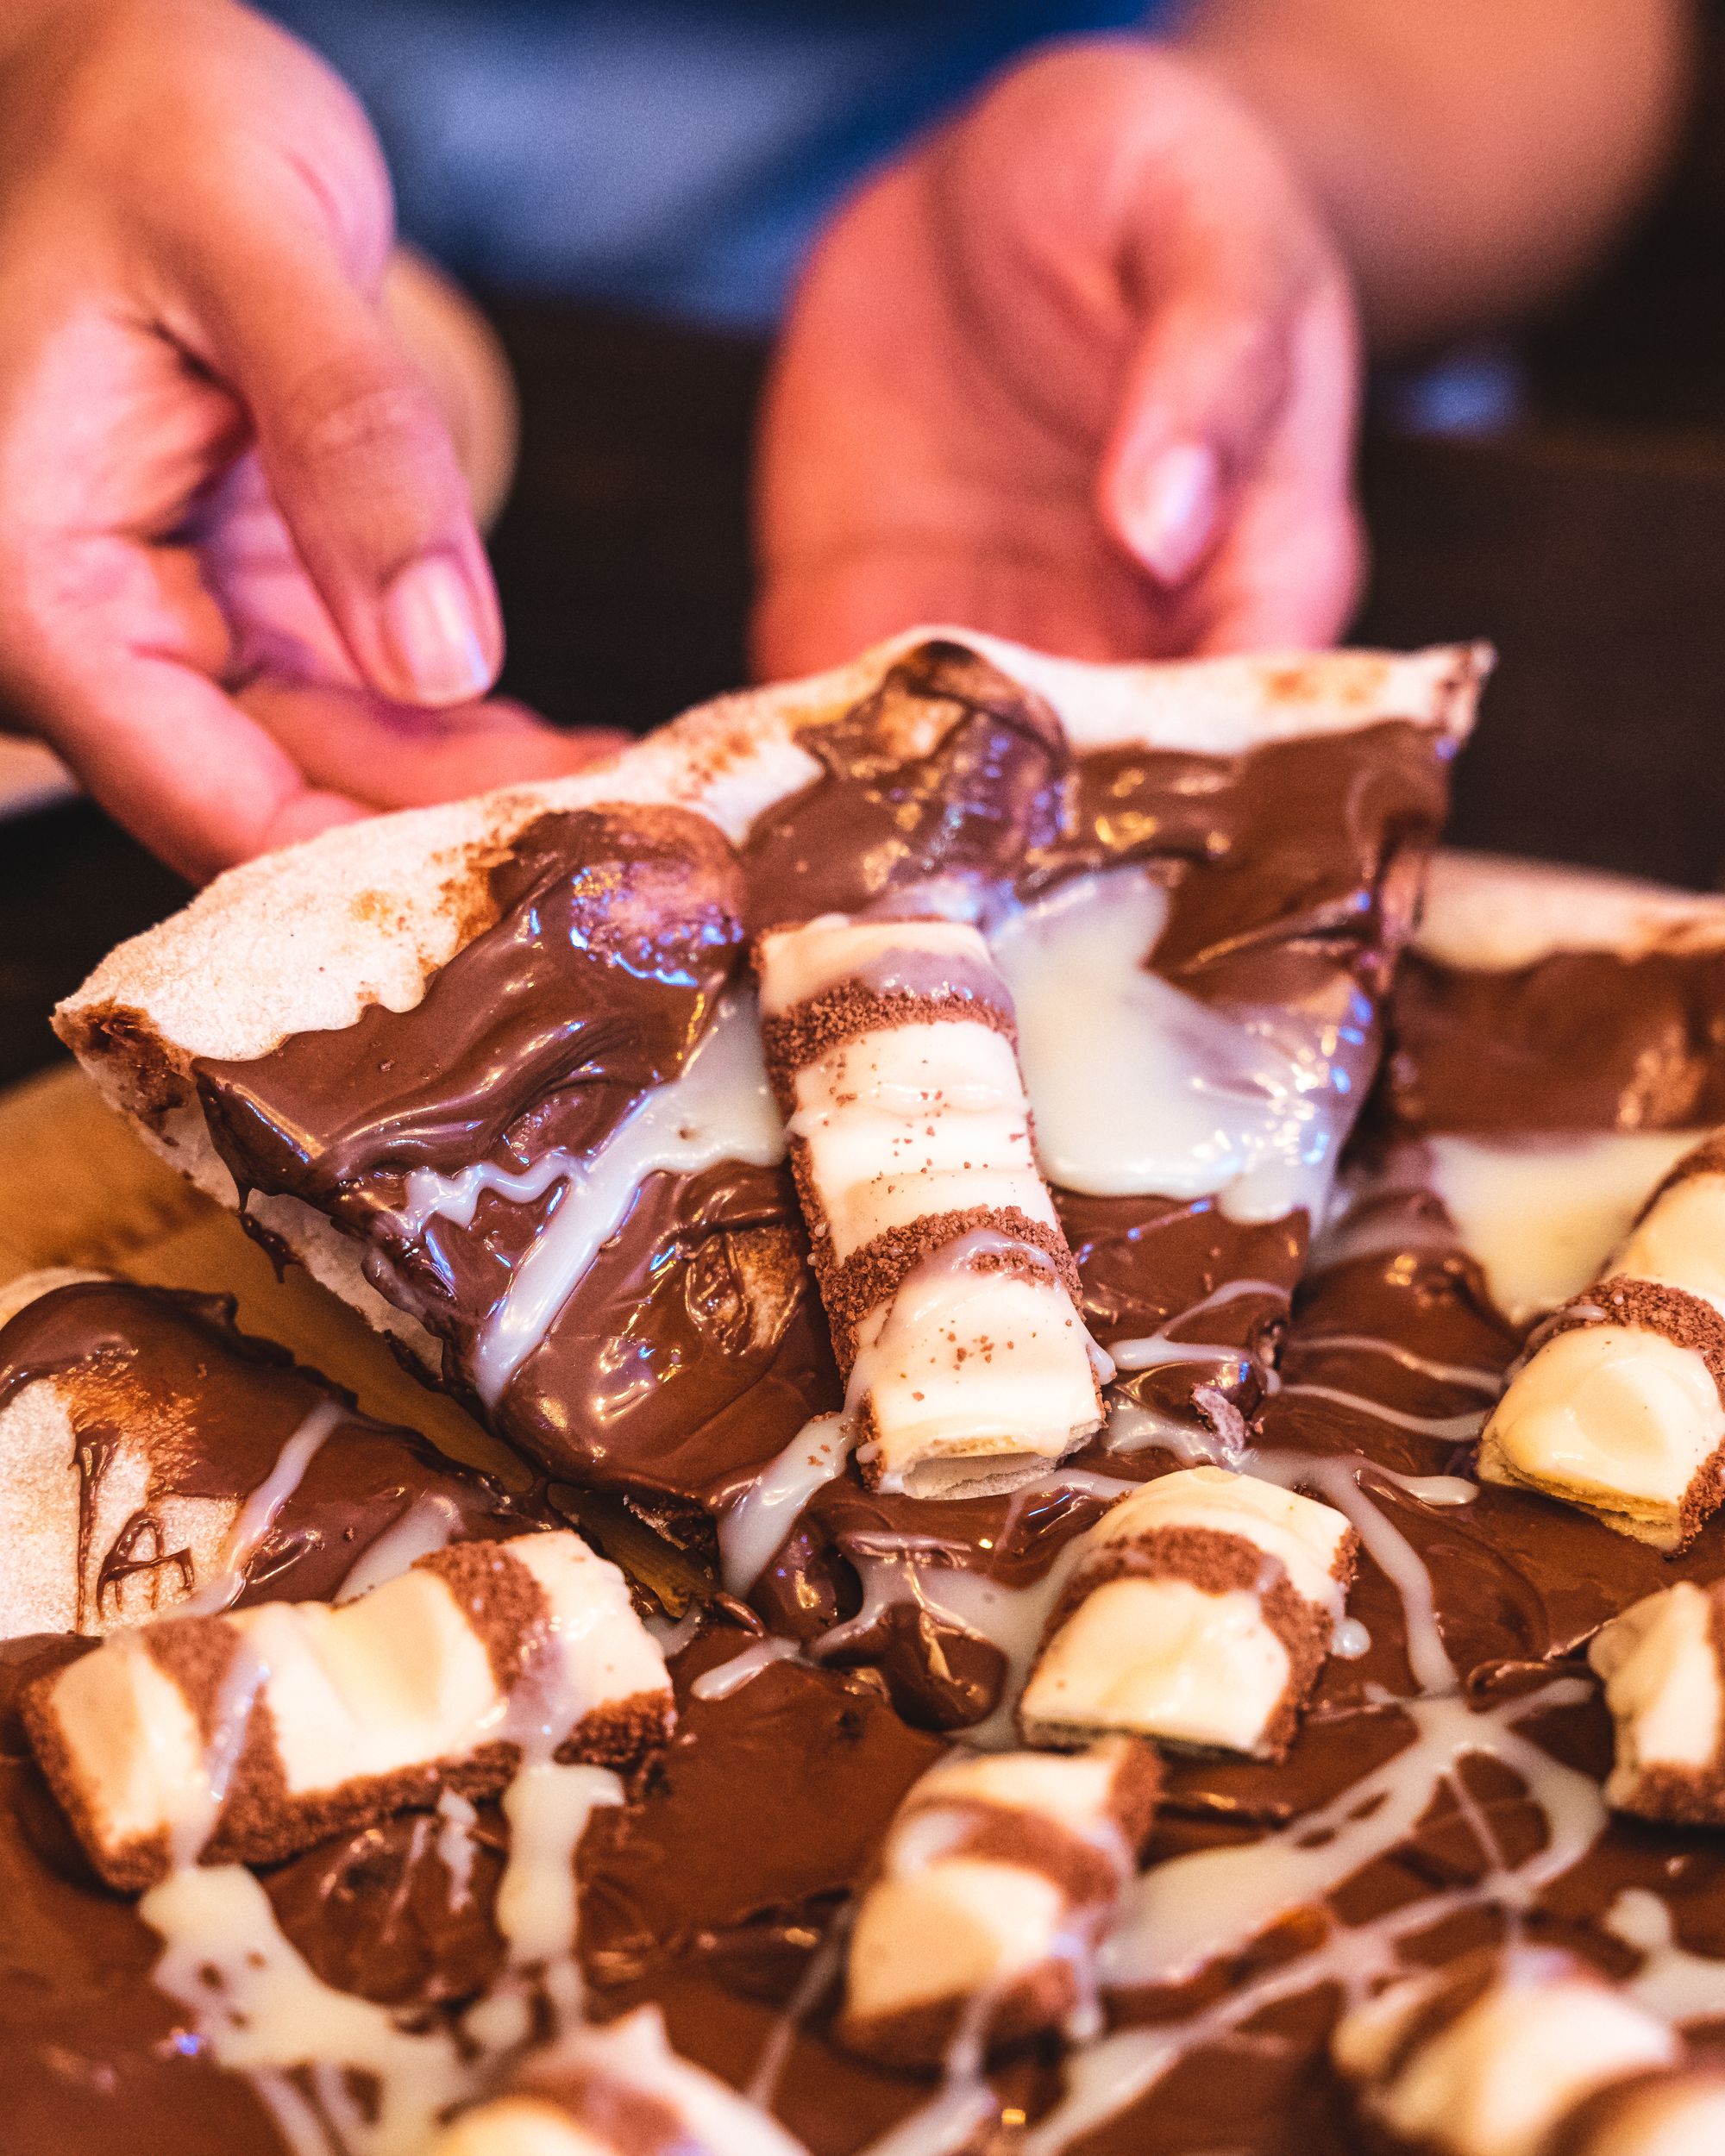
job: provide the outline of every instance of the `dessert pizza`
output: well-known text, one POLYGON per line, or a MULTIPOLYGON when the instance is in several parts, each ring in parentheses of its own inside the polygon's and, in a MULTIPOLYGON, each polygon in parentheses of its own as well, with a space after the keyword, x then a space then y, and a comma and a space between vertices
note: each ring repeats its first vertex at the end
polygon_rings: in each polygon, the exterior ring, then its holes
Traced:
POLYGON ((517 1467, 497 1479, 447 1460, 235 1326, 223 1304, 81 1275, 19 1282, 0 1311, 0 2110, 18 2147, 238 2156, 1696 2156, 1725 2140, 1725 903, 1458 856, 1430 860, 1483 665, 1472 651, 1095 668, 956 634, 917 634, 816 680, 724 701, 574 780, 340 830, 224 878, 178 918, 116 953, 60 1013, 63 1037, 151 1144, 474 1409, 517 1467))

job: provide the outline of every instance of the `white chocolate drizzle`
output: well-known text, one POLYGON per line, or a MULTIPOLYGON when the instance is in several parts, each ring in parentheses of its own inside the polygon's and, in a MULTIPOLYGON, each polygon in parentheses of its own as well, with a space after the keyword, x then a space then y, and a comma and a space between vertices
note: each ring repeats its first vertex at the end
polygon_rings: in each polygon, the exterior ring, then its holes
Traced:
POLYGON ((469 1225, 481 1195, 490 1193, 524 1204, 561 1187, 552 1210, 483 1326, 474 1354, 474 1386, 486 1406, 495 1406, 517 1370, 545 1336, 602 1247, 620 1227, 642 1183, 655 1172, 695 1174, 730 1159, 768 1167, 784 1156, 784 1131, 766 1078, 754 998, 739 991, 726 997, 676 1079, 648 1093, 603 1146, 586 1159, 555 1148, 520 1172, 479 1163, 449 1176, 425 1169, 412 1170, 395 1223, 407 1236, 421 1236, 433 1217, 469 1225))
POLYGON ((363 1551, 338 1588, 332 1600, 340 1606, 407 1572, 419 1558, 446 1546, 461 1533, 462 1522, 459 1507, 450 1496, 431 1491, 416 1499, 397 1521, 363 1551))
POLYGON ((854 1440, 855 1424, 844 1414, 831 1413, 812 1419, 726 1510, 717 1526, 722 1575, 726 1591, 741 1598, 754 1586, 814 1493, 842 1471, 854 1440))
MULTIPOLYGON (((244 1867, 182 1865, 141 1899, 140 1913, 165 1941, 153 1979, 187 2012, 217 2065, 249 2078, 295 2156, 420 2156, 448 2110, 488 2089, 549 2008, 555 2027, 568 2027, 580 2013, 574 1858, 580 1838, 596 1808, 622 1802, 622 1783, 605 1769, 560 1766, 546 1756, 530 1758, 504 1797, 511 1841, 494 1914, 508 1949, 505 1971, 459 2021, 428 2021, 422 2012, 397 2012, 323 1983, 282 1932, 262 1884, 244 1867), (362 2101, 356 2077, 370 2084, 362 2101)), ((472 1808, 455 1798, 444 1809, 438 1844, 456 1906, 470 1893, 472 1808), (467 1856, 452 1855, 452 1835, 466 1846, 467 1856)))
POLYGON ((1105 1980, 1113 1987, 1173 1983, 1251 1942, 1293 1910, 1313 1907, 1413 1834, 1440 1788, 1450 1788, 1480 1847, 1486 1868, 1478 1881, 1433 1892, 1363 1924, 1346 1926, 1330 1913, 1328 1934, 1316 1948, 1235 1984, 1213 2004, 1182 2020, 1120 2030, 1070 2057, 1063 2102, 1026 2137, 1026 2156, 1054 2156, 1145 2096, 1184 2057, 1229 2036, 1271 2005, 1333 1984, 1350 2004, 1404 1968, 1400 1946, 1459 1912, 1492 1905, 1518 1913, 1590 1850, 1607 1821, 1599 1787, 1589 1775, 1563 1764, 1519 1730, 1520 1722, 1586 1697, 1585 1685, 1560 1678, 1535 1694, 1475 1714, 1453 1696, 1400 1703, 1413 1725, 1413 1741, 1383 1767, 1323 1807, 1253 1845, 1205 1850, 1165 1862, 1140 1877, 1101 1953, 1105 1980), (1542 1847, 1517 1866, 1508 1866, 1483 1814, 1465 1802, 1458 1771, 1469 1757, 1490 1758, 1511 1770, 1544 1814, 1547 1830, 1542 1847))
POLYGON ((1605 1916, 1605 1929, 1642 1955, 1640 1965, 1626 1986, 1648 2009, 1678 2024, 1725 2019, 1725 1959, 1693 1953, 1677 1942, 1672 1904, 1647 1889, 1622 1889, 1605 1916))
POLYGON ((197 1593, 177 1604, 176 1615, 216 1615, 229 1608, 245 1589, 247 1566, 272 1529, 282 1509, 296 1493, 308 1468, 331 1432, 351 1413, 340 1401, 329 1400, 310 1410, 284 1443, 268 1476, 248 1495, 225 1539, 216 1570, 197 1593))
POLYGON ((726 1699, 776 1662, 800 1658, 800 1650, 796 1641, 781 1635, 769 1635, 750 1642, 729 1660, 712 1667, 695 1678, 690 1687, 692 1697, 705 1701, 726 1699))
POLYGON ((1316 1398, 1374 1418, 1395 1428, 1452 1445, 1471 1441, 1479 1435, 1486 1418, 1484 1409, 1446 1416, 1422 1415, 1386 1406, 1368 1397, 1346 1389, 1314 1382, 1291 1382, 1284 1381, 1279 1388, 1279 1396, 1316 1398))

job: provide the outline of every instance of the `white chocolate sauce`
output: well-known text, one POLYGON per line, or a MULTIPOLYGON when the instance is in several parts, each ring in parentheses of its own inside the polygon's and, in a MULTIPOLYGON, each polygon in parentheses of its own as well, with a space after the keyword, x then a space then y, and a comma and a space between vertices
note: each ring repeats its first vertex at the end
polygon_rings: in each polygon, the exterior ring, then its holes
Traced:
POLYGON ((1427 1141, 1430 1181, 1458 1229, 1463 1245, 1482 1266, 1494 1300, 1513 1324, 1521 1325, 1578 1294, 1600 1274, 1652 1190, 1703 1134, 1693 1131, 1604 1133, 1496 1143, 1445 1135, 1427 1141))
POLYGON ((1478 1436, 1487 1418, 1484 1409, 1448 1416, 1421 1415, 1388 1407, 1364 1395, 1320 1383, 1283 1382, 1279 1388, 1280 1396, 1289 1398, 1306 1397, 1322 1400, 1373 1418, 1399 1430, 1452 1445, 1469 1443, 1478 1436))
POLYGON ((1363 1925, 1346 1926, 1333 1918, 1320 1946, 1233 1986, 1215 2003, 1182 2020, 1120 2030, 1076 2053, 1068 2063, 1064 2099, 1026 2138, 1027 2156, 1053 2156, 1145 2096, 1169 2070, 1196 2049, 1225 2039, 1271 2005, 1333 1983, 1349 2004, 1404 1967, 1399 1947, 1458 1911, 1493 1905, 1520 1912, 1591 1848, 1607 1821, 1600 1790, 1590 1776, 1560 1764, 1517 1727, 1540 1712, 1586 1697, 1585 1685, 1561 1678, 1534 1695, 1476 1714, 1458 1697, 1404 1702, 1414 1739, 1382 1768, 1326 1806, 1251 1846, 1208 1849, 1166 1862, 1140 1877, 1102 1951, 1105 1981, 1115 1987, 1173 1983, 1249 1943, 1292 1911, 1314 1906, 1412 1834, 1442 1787, 1461 1795, 1457 1771, 1470 1756, 1498 1760, 1520 1779, 1546 1819, 1546 1843, 1522 1864, 1509 1869, 1477 1810, 1468 1812, 1487 1867, 1479 1881, 1425 1895, 1363 1925))
POLYGON ((1095 1195, 1154 1194, 1182 1200, 1215 1195, 1231 1219, 1275 1220, 1303 1207, 1314 1219, 1321 1213, 1339 1144, 1355 1107, 1339 1054, 1370 1022, 1366 1001, 1348 981, 1337 984, 1333 1008, 1297 1014, 1272 1009, 1226 1012, 1198 1001, 1147 968, 1167 917, 1169 893, 1151 871, 1130 866, 1076 878, 1006 915, 990 928, 992 953, 1013 994, 1039 1158, 1051 1183, 1095 1195))
MULTIPOLYGON (((217 2064, 250 2078, 295 2156, 419 2156, 448 2110, 488 2089, 509 2056, 533 2034, 538 2013, 549 2006, 557 2027, 568 2027, 580 2014, 574 1852, 595 1808, 623 1801, 622 1784, 607 1771, 536 1758, 527 1761, 503 1799, 511 1840, 495 1909, 508 1952, 505 1972, 457 2024, 392 2010, 323 1983, 281 1931, 265 1890, 246 1868, 183 1863, 141 1898, 139 1912, 165 1941, 153 1979, 185 2009, 217 2064), (362 2076, 371 2084, 363 2101, 354 2084, 362 2076)), ((437 1847, 450 1873, 452 1902, 470 1892, 472 1808, 445 1796, 437 1847), (466 1858, 450 1855, 453 1836, 467 1847, 466 1858)))
POLYGON ((268 1476, 248 1495, 224 1541, 216 1570, 198 1592, 175 1606, 179 1615, 213 1615, 229 1608, 244 1589, 247 1564, 268 1535, 280 1513, 299 1487, 304 1473, 330 1433, 351 1413, 339 1401, 331 1400, 312 1409, 285 1442, 268 1476))
POLYGON ((436 1852, 448 1877, 448 1898, 451 1908, 461 1909, 468 1906, 472 1898, 472 1879, 476 1845, 474 1831, 478 1821, 478 1812, 471 1802, 450 1788, 441 1791, 436 1809, 437 1828, 436 1852))
MULTIPOLYGON (((1302 1351, 1327 1350, 1373 1354, 1389 1359, 1413 1373, 1460 1389, 1473 1391, 1493 1401, 1501 1395, 1505 1382, 1502 1372, 1481 1366, 1449 1363, 1422 1356, 1395 1342, 1368 1334, 1338 1332, 1321 1334, 1302 1332, 1298 1344, 1302 1351)), ((1372 1403, 1374 1412, 1383 1413, 1372 1403)))
POLYGON ((448 2029, 405 2029, 387 2009, 324 1984, 283 1934, 261 1883, 242 1866, 179 1868, 143 1896, 139 1912, 166 1942, 154 1981, 185 2009, 217 2064, 250 2078, 295 2156, 328 2156, 332 2147, 346 2156, 419 2156, 445 2111, 479 2084, 448 2029), (362 2074, 375 2092, 372 2102, 362 2103, 353 2081, 362 2074), (288 2077, 303 2069, 310 2095, 288 2077))

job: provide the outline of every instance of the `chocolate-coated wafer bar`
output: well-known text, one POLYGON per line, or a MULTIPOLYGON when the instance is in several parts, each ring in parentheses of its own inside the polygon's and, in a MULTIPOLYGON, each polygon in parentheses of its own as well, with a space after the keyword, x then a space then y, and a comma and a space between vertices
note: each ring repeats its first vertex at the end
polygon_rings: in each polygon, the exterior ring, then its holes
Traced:
MULTIPOLYGON (((1589 2101, 1611 2087, 1680 2068, 1684 2046, 1669 2024, 1561 1952, 1488 1950, 1393 1986, 1343 2017, 1332 2040, 1334 2062, 1352 2087, 1361 2118, 1392 2147, 1420 2151, 1421 2156, 1557 2156, 1565 2129, 1589 2101)), ((1609 2142, 1584 2144, 1591 2156, 1616 2153, 1609 2142)))
POLYGON ((1686 1156, 1657 1191, 1600 1282, 1557 1314, 1516 1372, 1482 1436, 1478 1472, 1484 1481, 1530 1488, 1588 1509, 1608 1526, 1663 1549, 1678 1550, 1691 1541, 1725 1492, 1725 1154, 1716 1133, 1686 1156))
POLYGON ((1084 1743, 1106 1732, 1127 1732, 1176 1745, 1276 1758, 1285 1754, 1343 1616, 1358 1542, 1346 1518, 1329 1506, 1250 1476, 1202 1466, 1153 1480, 1120 1502, 1080 1539, 1073 1570, 1051 1614, 1019 1710, 1025 1740, 1050 1746, 1084 1743))
POLYGON ((1616 1730, 1615 1763, 1606 1785, 1607 1801, 1616 1809, 1653 1819, 1693 1823, 1725 1823, 1725 1581, 1703 1586, 1684 1581, 1640 1601, 1604 1626, 1590 1644, 1589 1660, 1602 1679, 1616 1730))
POLYGON ((1160 1781, 1153 1752, 1129 1739, 1114 1739, 1070 1758, 1026 1752, 948 1758, 911 1789, 888 1831, 875 1877, 859 1903, 850 1943, 841 2034, 850 2048, 884 2061, 938 2065, 961 2028, 987 2047, 1065 2026, 1088 2005, 1088 1960, 1151 1826, 1160 1781), (966 2027, 975 2001, 985 2017, 982 2027, 966 2027))
POLYGON ((1549 2138, 1540 2156, 1714 2156, 1725 2147, 1725 2069, 1697 2063, 1654 2071, 1610 2085, 1578 2106, 1549 2138))
POLYGON ((674 1714, 661 1651, 637 1615, 624 1575, 566 1530, 452 1546, 420 1558, 408 1572, 345 1605, 273 1602, 221 1617, 179 1616, 110 1638, 93 1652, 38 1681, 25 1697, 26 1724, 34 1752, 94 1866, 116 1889, 142 1890, 183 1862, 272 1861, 398 1809, 433 1804, 446 1787, 470 1797, 499 1789, 526 1753, 632 1769, 665 1739, 674 1714))
POLYGON ((766 2112, 669 2049, 657 2009, 639 2009, 606 2027, 577 2026, 521 2071, 509 2093, 470 2111, 436 2143, 432 2156, 803 2156, 801 2145, 766 2112))
POLYGON ((1095 1351, 1079 1313, 1077 1271, 1035 1161, 1008 993, 975 927, 944 919, 870 920, 835 914, 762 937, 757 948, 767 1063, 790 1127, 794 1165, 864 1475, 878 1489, 937 1497, 1004 1489, 1036 1474, 1101 1426, 1095 1351))

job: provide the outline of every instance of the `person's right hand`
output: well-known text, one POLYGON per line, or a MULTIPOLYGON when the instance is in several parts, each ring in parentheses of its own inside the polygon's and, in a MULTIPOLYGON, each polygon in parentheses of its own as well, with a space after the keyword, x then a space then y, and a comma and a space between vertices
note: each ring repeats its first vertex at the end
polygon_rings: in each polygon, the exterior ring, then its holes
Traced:
POLYGON ((22 0, 0 37, 0 700, 64 756, 98 801, 160 855, 194 877, 369 810, 454 796, 572 768, 612 741, 554 734, 515 706, 483 699, 501 663, 501 618, 462 474, 433 393, 392 334, 379 298, 392 243, 391 191, 373 137, 353 98, 311 54, 229 0, 22 0))

